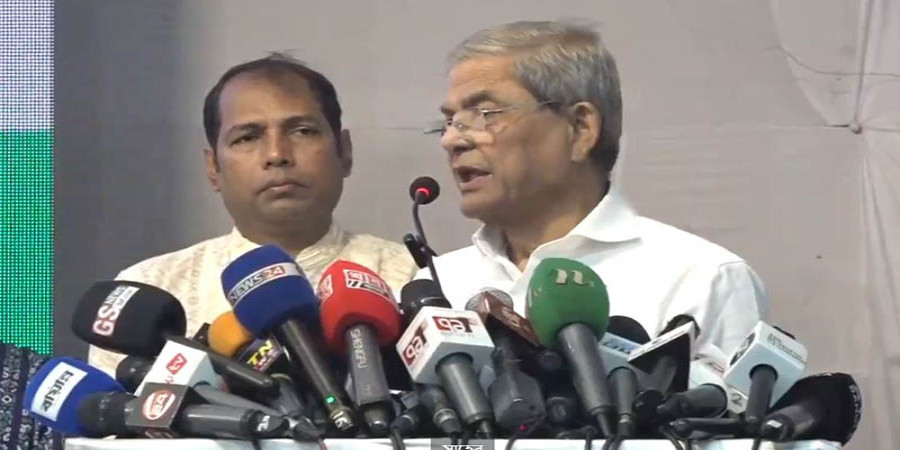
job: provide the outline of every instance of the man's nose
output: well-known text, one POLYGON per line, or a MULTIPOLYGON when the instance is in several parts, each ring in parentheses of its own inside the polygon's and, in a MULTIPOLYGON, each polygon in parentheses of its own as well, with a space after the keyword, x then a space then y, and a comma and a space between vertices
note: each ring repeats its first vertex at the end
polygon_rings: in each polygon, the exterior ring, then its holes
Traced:
POLYGON ((289 166, 294 164, 294 156, 292 147, 289 141, 286 137, 274 137, 269 139, 266 149, 264 161, 265 167, 276 167, 289 166))
POLYGON ((440 140, 441 146, 451 155, 473 149, 475 146, 473 141, 465 136, 456 126, 448 126, 445 131, 440 140))

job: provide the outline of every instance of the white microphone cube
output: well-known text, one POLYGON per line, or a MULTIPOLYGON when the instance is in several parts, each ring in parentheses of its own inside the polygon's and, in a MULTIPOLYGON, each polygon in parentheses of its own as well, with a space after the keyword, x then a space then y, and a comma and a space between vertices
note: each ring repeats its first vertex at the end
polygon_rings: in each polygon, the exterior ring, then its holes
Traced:
POLYGON ((171 341, 167 341, 157 357, 153 365, 134 394, 140 396, 146 383, 157 383, 193 386, 204 383, 222 390, 225 386, 223 378, 215 372, 207 353, 198 349, 171 341))
POLYGON ((759 365, 767 365, 772 367, 778 375, 774 385, 769 407, 783 396, 792 385, 802 377, 807 363, 807 348, 786 334, 772 326, 760 321, 734 353, 725 374, 725 381, 728 385, 744 394, 748 395, 752 383, 751 376, 753 369, 759 365))
POLYGON ((452 354, 461 353, 471 357, 473 368, 477 371, 489 364, 494 345, 478 314, 473 311, 463 311, 434 307, 423 307, 417 314, 398 341, 396 348, 414 383, 439 384, 440 380, 436 370, 438 363, 445 357, 452 354))

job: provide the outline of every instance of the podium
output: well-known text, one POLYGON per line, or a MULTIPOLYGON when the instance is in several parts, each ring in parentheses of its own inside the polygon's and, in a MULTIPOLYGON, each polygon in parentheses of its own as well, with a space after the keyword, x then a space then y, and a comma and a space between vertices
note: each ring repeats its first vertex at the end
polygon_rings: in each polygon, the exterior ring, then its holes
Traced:
MULTIPOLYGON (((252 450, 253 446, 248 441, 201 439, 175 439, 163 440, 141 439, 94 439, 72 438, 65 441, 66 450, 244 450, 252 450)), ((578 440, 520 439, 514 443, 513 450, 584 450, 584 440, 578 440)), ((507 441, 502 439, 494 440, 492 446, 474 442, 468 447, 444 448, 442 444, 445 440, 437 440, 433 445, 431 439, 409 439, 404 441, 408 450, 504 450, 507 441)), ((326 439, 325 444, 328 450, 393 450, 389 439, 326 439)), ((836 442, 816 440, 784 443, 763 442, 759 450, 838 450, 842 447, 836 442)), ((706 441, 694 443, 691 448, 699 450, 751 450, 753 441, 749 439, 731 439, 706 441)), ((316 443, 298 442, 288 439, 260 440, 261 450, 321 450, 316 443)), ((674 448, 668 440, 626 440, 621 445, 620 450, 670 450, 674 448)), ((605 441, 598 439, 593 441, 592 450, 600 450, 605 441)))

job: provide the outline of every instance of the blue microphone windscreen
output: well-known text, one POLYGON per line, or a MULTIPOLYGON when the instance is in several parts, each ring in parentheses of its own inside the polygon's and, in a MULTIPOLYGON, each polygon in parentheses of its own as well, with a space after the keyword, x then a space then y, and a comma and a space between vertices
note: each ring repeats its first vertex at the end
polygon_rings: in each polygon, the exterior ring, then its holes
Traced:
POLYGON ((289 318, 295 318, 306 321, 319 320, 318 301, 313 288, 296 262, 284 251, 273 245, 266 245, 247 252, 236 259, 223 270, 221 277, 223 289, 226 297, 233 307, 235 315, 242 326, 258 338, 266 338, 271 330, 289 318))
POLYGON ((80 436, 86 434, 77 417, 78 405, 83 399, 92 394, 106 392, 124 392, 124 388, 113 378, 99 369, 95 368, 80 360, 69 357, 57 357, 49 360, 38 369, 27 386, 23 405, 37 421, 53 429, 67 434, 80 436))

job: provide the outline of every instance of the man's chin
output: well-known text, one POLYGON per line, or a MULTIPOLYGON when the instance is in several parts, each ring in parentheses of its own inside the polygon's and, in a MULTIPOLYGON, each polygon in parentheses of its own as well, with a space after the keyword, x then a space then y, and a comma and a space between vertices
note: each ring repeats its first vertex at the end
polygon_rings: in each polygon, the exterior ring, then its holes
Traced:
POLYGON ((493 222, 499 211, 499 204, 496 202, 487 201, 487 199, 481 198, 469 198, 463 197, 460 204, 460 211, 466 218, 478 220, 487 223, 493 222))

